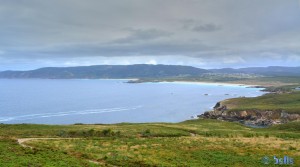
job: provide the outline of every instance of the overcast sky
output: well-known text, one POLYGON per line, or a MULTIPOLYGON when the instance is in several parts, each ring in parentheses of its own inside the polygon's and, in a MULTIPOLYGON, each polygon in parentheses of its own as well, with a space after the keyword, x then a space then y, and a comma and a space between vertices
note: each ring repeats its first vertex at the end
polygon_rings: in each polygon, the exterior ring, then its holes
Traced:
POLYGON ((205 68, 260 66, 280 65, 285 66, 300 66, 300 0, 294 0, 47 0, 0 0, 0 70, 25 70, 48 66, 70 66, 104 64, 169 64, 190 65, 205 68))

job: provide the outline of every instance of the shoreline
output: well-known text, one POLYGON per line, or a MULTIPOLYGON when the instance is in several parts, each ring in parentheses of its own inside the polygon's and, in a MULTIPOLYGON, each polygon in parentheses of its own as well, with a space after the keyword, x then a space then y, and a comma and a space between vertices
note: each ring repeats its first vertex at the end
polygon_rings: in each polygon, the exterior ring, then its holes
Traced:
POLYGON ((240 86, 248 88, 263 87, 260 85, 255 85, 245 84, 233 83, 219 82, 215 82, 199 81, 160 81, 158 82, 154 82, 157 83, 174 83, 191 84, 208 85, 226 86, 240 86))
POLYGON ((67 78, 69 79, 62 78, 64 79, 58 78, 0 78, 0 79, 7 80, 111 80, 128 81, 123 83, 135 83, 133 84, 142 83, 169 83, 188 84, 198 84, 205 85, 205 84, 221 86, 240 86, 252 88, 266 88, 263 86, 258 84, 254 84, 236 83, 223 82, 203 81, 179 81, 181 80, 175 81, 177 80, 171 81, 159 81, 155 80, 151 81, 152 80, 146 81, 141 80, 138 78, 67 78))
POLYGON ((201 85, 207 84, 221 86, 241 86, 249 88, 266 88, 269 86, 265 86, 267 85, 256 83, 258 84, 244 83, 240 82, 242 83, 234 82, 236 83, 230 82, 224 82, 206 81, 194 81, 174 80, 169 80, 171 81, 165 80, 147 80, 139 79, 136 79, 132 80, 128 80, 127 84, 128 83, 134 84, 145 83, 167 83, 190 84, 203 84, 201 85))

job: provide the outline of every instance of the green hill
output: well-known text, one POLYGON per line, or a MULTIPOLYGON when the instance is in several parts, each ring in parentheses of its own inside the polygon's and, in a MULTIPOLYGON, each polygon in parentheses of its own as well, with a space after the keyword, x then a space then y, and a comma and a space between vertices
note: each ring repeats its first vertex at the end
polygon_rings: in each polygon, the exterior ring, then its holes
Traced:
POLYGON ((0 72, 0 78, 40 78, 61 79, 84 78, 94 79, 103 78, 149 78, 176 77, 199 76, 208 71, 206 70, 188 66, 164 65, 149 65, 141 64, 139 65, 102 65, 92 66, 70 67, 53 67, 41 68, 36 70, 26 71, 8 71, 0 72))
POLYGON ((277 111, 284 111, 288 113, 291 113, 300 114, 300 91, 294 91, 296 92, 277 94, 267 94, 262 96, 251 98, 239 98, 229 99, 224 101, 223 104, 227 106, 229 111, 241 111, 248 110, 277 111))
POLYGON ((89 66, 67 67, 50 67, 42 68, 34 70, 26 71, 6 71, 0 72, 0 78, 33 78, 56 79, 71 79, 75 78, 78 79, 87 78, 91 79, 108 78, 137 78, 141 79, 146 78, 151 79, 155 78, 174 79, 183 78, 187 80, 196 79, 207 79, 213 81, 229 81, 253 78, 262 77, 274 77, 278 78, 286 77, 293 78, 297 77, 299 81, 300 73, 300 67, 254 67, 235 69, 228 68, 220 69, 210 69, 208 70, 189 66, 171 65, 156 65, 139 64, 135 65, 101 65, 89 66))
POLYGON ((300 149, 300 122, 295 122, 263 129, 255 129, 247 127, 237 123, 233 123, 215 120, 206 120, 200 119, 171 124, 172 123, 166 123, 132 124, 94 125, 29 125, 24 124, 16 125, 0 125, 0 149, 1 153, 0 158, 0 166, 71 166, 118 166, 231 166, 244 166, 255 167, 275 166, 273 160, 273 156, 280 158, 287 156, 293 158, 296 166, 300 166, 300 157, 299 153, 300 149), (262 157, 269 157, 269 165, 265 165, 262 161, 262 157), (21 138, 27 138, 18 141, 27 141, 21 143, 23 147, 16 141, 21 138))

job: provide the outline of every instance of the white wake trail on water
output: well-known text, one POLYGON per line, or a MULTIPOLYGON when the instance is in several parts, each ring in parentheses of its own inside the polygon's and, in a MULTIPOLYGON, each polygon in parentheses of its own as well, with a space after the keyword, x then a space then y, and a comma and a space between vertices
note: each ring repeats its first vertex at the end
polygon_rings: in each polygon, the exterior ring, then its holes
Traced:
POLYGON ((16 120, 24 120, 40 118, 58 117, 62 116, 75 115, 79 115, 96 114, 103 113, 116 112, 132 110, 135 110, 139 108, 142 108, 142 106, 134 106, 132 107, 125 107, 113 108, 95 109, 82 110, 74 111, 58 112, 54 113, 50 113, 32 114, 22 115, 18 116, 8 117, 0 117, 0 122, 6 122, 16 120))

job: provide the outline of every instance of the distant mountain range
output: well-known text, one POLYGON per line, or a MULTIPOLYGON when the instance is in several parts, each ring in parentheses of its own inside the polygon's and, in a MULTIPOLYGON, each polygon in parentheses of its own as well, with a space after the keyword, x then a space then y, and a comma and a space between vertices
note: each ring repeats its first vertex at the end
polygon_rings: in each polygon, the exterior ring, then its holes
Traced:
POLYGON ((81 79, 120 78, 155 78, 178 77, 199 77, 206 73, 233 73, 254 74, 268 76, 300 76, 300 67, 279 67, 275 66, 269 67, 254 67, 235 69, 230 68, 216 69, 205 69, 197 68, 189 66, 169 65, 153 65, 140 64, 136 65, 100 65, 90 66, 68 67, 50 67, 42 68, 34 70, 26 71, 6 71, 0 72, 0 78, 32 78, 55 79, 81 79))

